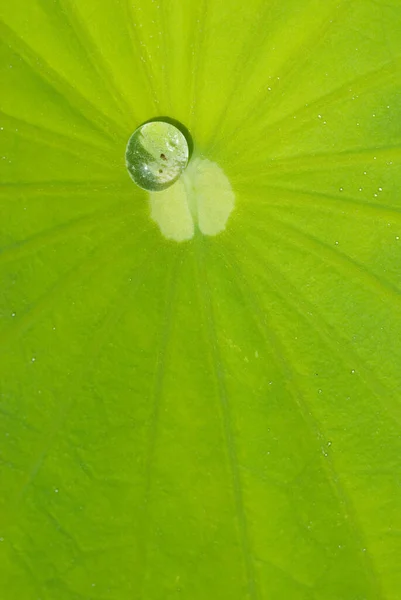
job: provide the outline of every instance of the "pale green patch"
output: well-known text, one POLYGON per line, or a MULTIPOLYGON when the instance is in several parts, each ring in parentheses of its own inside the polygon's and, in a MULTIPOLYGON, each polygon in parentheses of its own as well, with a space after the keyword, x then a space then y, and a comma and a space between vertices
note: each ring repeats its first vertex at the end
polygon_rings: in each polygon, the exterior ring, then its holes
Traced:
POLYGON ((151 218, 157 223, 163 236, 174 241, 182 242, 192 238, 197 227, 203 235, 213 236, 223 231, 235 204, 235 196, 230 183, 223 170, 215 162, 197 157, 193 159, 179 180, 170 187, 162 192, 150 193, 151 218))
POLYGON ((150 193, 151 218, 157 223, 163 236, 168 239, 171 239, 180 242, 188 240, 192 238, 194 234, 194 222, 189 208, 186 189, 182 179, 180 179, 174 185, 162 192, 150 193))

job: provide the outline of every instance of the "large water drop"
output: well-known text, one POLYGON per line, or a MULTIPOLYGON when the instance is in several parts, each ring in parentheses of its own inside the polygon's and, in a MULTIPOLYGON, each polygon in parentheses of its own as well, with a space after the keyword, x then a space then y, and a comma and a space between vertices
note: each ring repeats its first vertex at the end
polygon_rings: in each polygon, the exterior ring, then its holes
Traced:
POLYGON ((135 183, 141 188, 152 192, 164 190, 176 182, 188 164, 189 156, 189 147, 186 137, 174 124, 161 120, 154 120, 146 123, 137 128, 129 139, 126 150, 126 164, 128 172, 135 183))

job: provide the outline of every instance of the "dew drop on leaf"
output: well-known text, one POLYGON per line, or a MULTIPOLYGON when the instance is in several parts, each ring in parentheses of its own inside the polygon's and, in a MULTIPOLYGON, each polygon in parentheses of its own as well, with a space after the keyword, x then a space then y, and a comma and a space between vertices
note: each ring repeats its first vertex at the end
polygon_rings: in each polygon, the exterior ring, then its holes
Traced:
POLYGON ((132 180, 140 187, 148 191, 162 191, 175 183, 187 166, 189 158, 189 144, 181 130, 171 123, 161 120, 154 120, 146 123, 137 128, 129 139, 126 150, 126 166, 132 180))

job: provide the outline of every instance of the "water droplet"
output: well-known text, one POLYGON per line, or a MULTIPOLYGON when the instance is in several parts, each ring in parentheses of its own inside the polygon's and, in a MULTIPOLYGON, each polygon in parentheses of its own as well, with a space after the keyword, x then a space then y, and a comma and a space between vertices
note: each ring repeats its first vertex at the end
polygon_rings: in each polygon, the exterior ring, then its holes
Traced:
POLYGON ((185 135, 178 127, 169 122, 161 120, 154 120, 146 123, 137 128, 128 141, 125 158, 127 169, 134 182, 143 189, 150 191, 161 191, 172 185, 180 176, 187 166, 190 153, 189 144, 185 135))

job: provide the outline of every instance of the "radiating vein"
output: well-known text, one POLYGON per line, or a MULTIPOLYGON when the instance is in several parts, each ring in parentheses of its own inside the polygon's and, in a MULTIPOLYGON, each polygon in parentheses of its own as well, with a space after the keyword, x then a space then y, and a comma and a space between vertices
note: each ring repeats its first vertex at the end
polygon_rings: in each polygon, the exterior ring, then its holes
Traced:
POLYGON ((274 563, 272 559, 268 560, 258 557, 258 560, 263 564, 267 566, 277 572, 283 577, 287 580, 294 584, 298 587, 303 591, 308 590, 308 592, 312 592, 313 590, 312 586, 282 567, 274 563))
POLYGON ((31 556, 23 551, 15 545, 13 541, 8 538, 6 541, 7 547, 11 549, 12 554, 17 564, 21 566, 24 572, 28 574, 28 577, 30 581, 31 590, 35 589, 35 593, 40 599, 42 591, 38 581, 37 574, 34 568, 32 568, 31 563, 32 556, 31 556))
POLYGON ((6 198, 10 201, 10 195, 16 198, 24 197, 28 199, 46 196, 65 196, 71 199, 79 198, 83 195, 101 192, 105 194, 130 194, 133 198, 138 194, 137 190, 128 178, 124 183, 120 180, 94 180, 76 181, 72 180, 68 181, 55 180, 37 181, 24 181, 0 183, 0 198, 6 198))
POLYGON ((366 200, 357 199, 346 195, 337 195, 314 191, 304 190, 296 187, 292 188, 281 185, 275 185, 275 183, 266 185, 262 188, 264 192, 267 190, 271 192, 268 197, 262 197, 262 194, 256 195, 258 191, 257 187, 253 190, 252 195, 248 197, 249 204, 257 204, 258 207, 263 206, 282 209, 285 206, 294 206, 311 209, 324 212, 344 214, 350 214, 359 218, 364 217, 370 219, 375 219, 380 218, 386 221, 401 221, 401 208, 393 207, 387 204, 380 204, 366 200), (280 192, 280 194, 274 194, 274 192, 280 192))
POLYGON ((164 2, 160 2, 158 12, 157 10, 158 24, 160 30, 161 46, 161 63, 162 61, 161 70, 161 80, 162 78, 161 86, 163 97, 163 105, 167 107, 171 114, 174 114, 174 108, 171 102, 171 93, 170 88, 171 88, 168 71, 169 61, 167 58, 169 55, 169 46, 167 40, 167 25, 168 21, 166 13, 170 9, 169 5, 164 2))
MULTIPOLYGON (((134 271, 132 280, 128 285, 126 280, 118 290, 117 295, 110 301, 108 310, 101 324, 98 325, 95 335, 89 339, 86 347, 83 352, 86 360, 79 362, 78 368, 71 379, 71 383, 64 391, 64 395, 68 399, 61 407, 50 432, 46 432, 46 443, 32 465, 27 478, 16 500, 17 506, 25 496, 29 488, 37 477, 57 439, 62 432, 77 398, 79 388, 85 375, 96 362, 105 344, 110 339, 110 331, 113 331, 112 325, 117 323, 130 304, 133 295, 138 289, 146 273, 146 265, 153 250, 153 245, 146 254, 145 258, 134 271), (127 288, 129 284, 130 290, 128 294, 122 292, 122 287, 127 288), (136 278, 135 273, 139 274, 136 278)), ((114 250, 109 252, 108 259, 98 264, 98 270, 103 273, 107 266, 113 267, 115 256, 121 253, 121 249, 126 245, 126 237, 120 235, 120 243, 113 246, 114 250)), ((132 265, 128 265, 128 269, 132 269, 132 265)), ((85 271, 85 277, 89 273, 85 271)))
POLYGON ((106 209, 101 209, 68 221, 64 221, 48 229, 40 231, 28 238, 21 240, 7 247, 0 248, 0 266, 12 261, 20 260, 37 252, 46 246, 57 243, 73 234, 76 235, 89 229, 101 226, 105 223, 109 225, 116 221, 117 225, 124 223, 127 212, 131 209, 131 203, 125 203, 114 204, 111 210, 109 205, 106 209))
MULTIPOLYGON (((401 306, 401 296, 400 291, 389 282, 371 273, 367 267, 342 252, 338 249, 334 249, 328 244, 275 216, 269 213, 269 224, 278 231, 282 232, 281 242, 285 244, 293 245, 299 248, 304 252, 309 252, 315 256, 329 264, 333 265, 337 270, 347 276, 351 276, 362 283, 367 289, 371 290, 376 294, 387 299, 398 311, 401 306)), ((261 230, 259 226, 254 226, 255 231, 260 230, 265 234, 265 229, 261 230)))
POLYGON ((152 62, 147 51, 145 44, 141 38, 138 26, 138 19, 135 18, 135 6, 131 0, 124 0, 124 7, 127 17, 127 24, 128 32, 130 37, 133 54, 140 56, 141 62, 145 75, 146 80, 148 83, 154 108, 157 110, 159 109, 160 101, 157 94, 152 66, 152 62))
POLYGON ((79 11, 75 9, 70 0, 58 0, 68 21, 74 32, 82 48, 83 55, 87 56, 94 69, 98 73, 104 84, 104 88, 111 96, 116 103, 120 108, 120 114, 127 118, 128 125, 130 118, 138 120, 134 114, 132 105, 130 105, 119 89, 112 71, 107 64, 100 47, 96 44, 85 23, 79 15, 79 11))
POLYGON ((229 461, 230 473, 232 480, 237 522, 239 533, 243 559, 247 578, 248 591, 250 599, 257 600, 260 596, 255 573, 250 542, 240 474, 236 447, 233 430, 230 404, 226 389, 224 370, 221 360, 214 314, 211 293, 204 261, 204 241, 198 236, 197 242, 198 282, 198 287, 202 292, 204 317, 206 321, 214 368, 223 424, 224 435, 229 461))
MULTIPOLYGON (((255 43, 255 39, 258 39, 259 49, 263 57, 263 52, 264 46, 269 38, 270 30, 266 27, 267 17, 271 10, 270 2, 266 3, 262 0, 255 10, 255 14, 259 14, 259 10, 265 7, 264 10, 248 33, 247 38, 243 45, 242 51, 237 58, 236 64, 233 69, 231 81, 231 90, 226 96, 226 101, 217 118, 213 131, 221 131, 227 118, 230 113, 230 108, 233 102, 237 97, 239 89, 246 89, 246 83, 257 63, 252 52, 255 43)), ((216 136, 215 141, 207 146, 210 153, 222 139, 220 136, 216 136)))
MULTIPOLYGON (((233 280, 243 296, 245 305, 249 308, 248 313, 257 326, 266 343, 266 347, 273 347, 274 351, 271 355, 271 359, 275 362, 287 384, 289 396, 300 414, 312 438, 321 446, 326 439, 321 426, 309 406, 306 406, 300 386, 297 382, 298 374, 290 365, 284 343, 280 341, 271 324, 271 320, 259 303, 257 294, 251 287, 249 282, 244 276, 234 257, 230 255, 230 259, 224 256, 224 261, 234 275, 233 280)), ((360 548, 366 547, 363 530, 358 522, 350 499, 336 470, 330 455, 323 457, 320 453, 320 463, 326 479, 335 496, 344 516, 344 520, 348 523, 360 548)), ((377 574, 369 556, 366 552, 363 562, 367 580, 373 583, 376 590, 376 599, 383 599, 377 574)))
POLYGON ((0 120, 4 129, 9 130, 15 135, 35 144, 38 142, 67 153, 78 159, 84 159, 87 164, 101 165, 105 169, 109 169, 112 174, 116 164, 120 166, 116 159, 116 152, 113 152, 113 147, 109 145, 102 148, 101 144, 97 141, 92 143, 90 141, 68 135, 62 134, 50 129, 30 123, 0 111, 0 120))
POLYGON ((51 87, 57 94, 62 104, 67 103, 71 109, 82 117, 82 116, 95 128, 108 137, 114 140, 119 136, 124 140, 126 136, 126 132, 119 122, 113 119, 100 110, 89 98, 85 96, 63 76, 57 72, 7 25, 3 22, 0 22, 0 34, 20 57, 40 78, 44 83, 46 87, 51 87))
POLYGON ((204 61, 204 53, 207 30, 206 26, 208 14, 208 4, 207 0, 201 0, 196 4, 198 5, 194 10, 194 18, 196 15, 196 20, 194 19, 193 41, 191 59, 191 79, 189 93, 191 99, 190 110, 190 125, 195 124, 196 118, 196 111, 197 101, 200 96, 203 83, 203 79, 201 70, 201 66, 204 61))
POLYGON ((176 295, 177 283, 180 265, 179 262, 179 254, 177 254, 172 263, 168 277, 164 309, 164 315, 160 334, 159 347, 156 354, 156 359, 154 371, 154 377, 151 401, 152 407, 151 415, 149 421, 149 431, 146 455, 146 472, 143 499, 142 528, 140 544, 141 556, 143 560, 143 567, 140 587, 141 593, 141 597, 145 597, 145 586, 149 568, 148 561, 149 512, 149 501, 152 490, 152 474, 154 466, 157 436, 159 435, 159 426, 162 396, 163 396, 163 386, 166 369, 166 355, 171 336, 172 325, 174 312, 176 308, 176 295))
MULTIPOLYGON (((257 172, 259 182, 274 175, 295 174, 306 172, 311 173, 347 167, 360 166, 370 164, 376 167, 384 163, 387 165, 401 162, 401 148, 398 144, 394 146, 384 146, 351 150, 344 150, 343 152, 296 155, 287 158, 269 159, 264 156, 261 161, 256 155, 247 171, 246 165, 235 177, 236 180, 245 182, 257 172)), ((261 186, 260 182, 255 185, 261 186)))
POLYGON ((33 325, 44 311, 54 306, 58 296, 65 292, 68 287, 83 278, 87 280, 94 272, 112 259, 116 251, 118 252, 121 245, 125 243, 127 238, 131 236, 131 231, 130 224, 121 229, 121 223, 117 223, 115 228, 104 237, 96 248, 90 252, 86 259, 81 262, 70 269, 64 274, 31 305, 26 312, 20 314, 19 318, 14 320, 12 324, 2 332, 2 336, 0 342, 0 353, 8 350, 9 344, 19 337, 19 336, 33 325))
MULTIPOLYGON (((401 57, 395 57, 394 59, 371 71, 347 81, 336 88, 320 96, 308 103, 300 105, 296 110, 286 114, 280 118, 268 123, 265 126, 254 128, 252 116, 247 123, 246 131, 257 135, 259 139, 270 140, 270 144, 265 145, 265 152, 267 152, 277 144, 277 132, 281 137, 310 128, 312 124, 316 122, 316 116, 328 106, 332 107, 339 103, 351 98, 355 93, 362 94, 372 89, 376 89, 389 82, 397 82, 401 63, 401 57)), ((226 152, 230 152, 233 144, 238 151, 235 155, 237 161, 241 161, 249 146, 250 140, 243 138, 238 146, 238 135, 245 132, 240 128, 236 131, 231 133, 219 141, 224 142, 226 152)))
MULTIPOLYGON (((389 419, 399 426, 401 425, 401 408, 397 394, 377 378, 376 374, 371 368, 354 350, 348 339, 341 330, 326 319, 316 304, 308 301, 300 288, 295 286, 284 274, 281 269, 273 267, 272 263, 259 251, 255 247, 251 247, 255 266, 260 265, 259 279, 264 285, 265 291, 272 290, 283 306, 287 306, 291 312, 298 315, 299 319, 307 323, 309 328, 314 331, 330 353, 335 359, 337 364, 342 364, 345 371, 350 371, 351 367, 355 368, 366 389, 370 392, 389 419), (390 410, 388 404, 383 400, 395 397, 390 410)), ((235 264, 238 270, 237 253, 233 246, 226 243, 226 248, 230 250, 231 263, 235 264)))
MULTIPOLYGON (((302 78, 311 55, 317 51, 318 46, 325 42, 327 33, 337 23, 340 12, 348 7, 346 0, 337 1, 331 0, 332 7, 337 11, 335 15, 330 11, 323 21, 319 22, 319 26, 314 27, 309 33, 287 58, 280 67, 280 96, 276 92, 276 87, 270 93, 270 99, 279 103, 281 98, 284 94, 283 85, 287 84, 287 88, 291 86, 292 90, 296 87, 296 83, 302 78)), ((259 49, 259 56, 265 56, 264 46, 270 38, 271 29, 265 26, 268 21, 268 15, 271 10, 271 2, 266 3, 262 1, 261 5, 265 4, 265 10, 258 20, 259 28, 256 33, 253 29, 239 57, 234 73, 239 75, 233 77, 234 84, 220 115, 214 131, 222 131, 223 126, 230 112, 230 107, 235 100, 239 89, 246 89, 247 82, 258 63, 252 51, 257 38, 259 49)), ((263 101, 266 95, 266 86, 262 85, 260 94, 250 102, 249 111, 243 115, 243 121, 248 124, 256 120, 256 116, 265 111, 265 105, 263 101)), ((223 147, 232 135, 232 131, 228 135, 216 136, 214 141, 209 148, 210 152, 219 146, 223 147)), ((277 76, 277 72, 272 72, 270 76, 277 76)))

